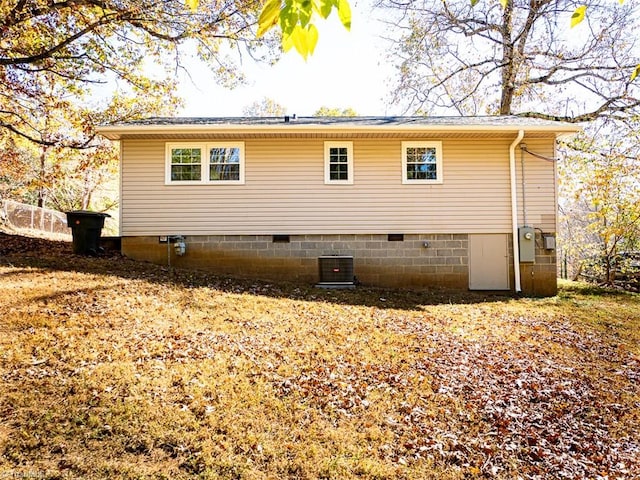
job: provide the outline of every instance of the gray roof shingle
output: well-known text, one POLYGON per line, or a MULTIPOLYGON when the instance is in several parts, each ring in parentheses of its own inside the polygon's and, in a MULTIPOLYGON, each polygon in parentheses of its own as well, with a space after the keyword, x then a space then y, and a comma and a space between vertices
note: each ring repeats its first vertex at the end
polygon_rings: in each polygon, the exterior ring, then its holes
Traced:
POLYGON ((428 117, 424 116, 372 116, 350 117, 297 117, 292 115, 285 117, 281 116, 277 117, 154 117, 117 124, 123 126, 139 126, 182 125, 205 126, 275 126, 284 124, 291 125, 320 126, 370 127, 435 126, 477 126, 496 127, 500 126, 525 127, 563 125, 559 123, 547 120, 517 116, 475 116, 471 117, 449 116, 428 117))

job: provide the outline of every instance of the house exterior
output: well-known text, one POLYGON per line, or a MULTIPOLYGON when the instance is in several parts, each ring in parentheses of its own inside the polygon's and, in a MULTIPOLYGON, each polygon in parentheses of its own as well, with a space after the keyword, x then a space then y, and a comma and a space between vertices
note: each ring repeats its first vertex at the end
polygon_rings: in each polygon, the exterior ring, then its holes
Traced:
POLYGON ((556 168, 554 158, 557 138, 579 130, 573 125, 510 116, 506 117, 162 118, 101 127, 100 134, 121 144, 120 229, 123 253, 132 258, 175 266, 207 269, 219 274, 314 283, 319 281, 318 258, 330 256, 353 257, 353 273, 363 285, 417 288, 442 287, 463 290, 501 290, 533 295, 553 295, 557 292, 555 243, 556 221, 556 168))

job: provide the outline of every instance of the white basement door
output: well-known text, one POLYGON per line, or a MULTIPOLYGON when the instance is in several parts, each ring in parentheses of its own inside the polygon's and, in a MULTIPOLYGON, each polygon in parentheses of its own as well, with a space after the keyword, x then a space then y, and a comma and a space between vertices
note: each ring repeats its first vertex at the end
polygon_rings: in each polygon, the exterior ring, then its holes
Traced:
POLYGON ((507 234, 471 234, 469 237, 469 290, 509 290, 509 271, 508 238, 507 234))

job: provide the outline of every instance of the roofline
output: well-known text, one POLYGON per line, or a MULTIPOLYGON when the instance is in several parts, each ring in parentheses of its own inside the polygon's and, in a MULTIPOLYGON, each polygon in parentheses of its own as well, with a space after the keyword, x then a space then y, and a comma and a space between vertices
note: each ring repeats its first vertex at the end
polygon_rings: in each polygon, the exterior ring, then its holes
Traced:
POLYGON ((359 134, 363 133, 386 132, 400 133, 404 131, 413 133, 422 131, 426 133, 451 132, 500 132, 517 134, 521 130, 528 132, 547 132, 562 136, 576 133, 582 130, 579 125, 563 123, 544 125, 479 125, 427 125, 423 124, 405 125, 357 125, 325 124, 296 124, 295 120, 289 123, 261 125, 231 124, 177 124, 155 125, 109 125, 101 126, 96 129, 98 133, 110 140, 121 140, 123 136, 134 137, 144 135, 181 134, 188 134, 192 135, 231 132, 238 133, 265 134, 274 133, 283 134, 335 132, 359 134))

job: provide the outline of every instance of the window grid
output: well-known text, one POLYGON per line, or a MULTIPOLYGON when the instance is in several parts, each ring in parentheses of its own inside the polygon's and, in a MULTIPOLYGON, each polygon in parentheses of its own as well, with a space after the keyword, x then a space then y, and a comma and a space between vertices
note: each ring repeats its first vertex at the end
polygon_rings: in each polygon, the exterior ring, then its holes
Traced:
POLYGON ((240 178, 240 150, 236 147, 214 147, 210 149, 209 178, 210 181, 238 181, 240 178))
POLYGON ((435 184, 439 184, 443 182, 442 164, 442 143, 438 141, 418 141, 416 142, 402 142, 403 168, 403 175, 402 182, 408 184, 414 183, 435 184))
POLYGON ((348 149, 345 147, 331 147, 329 150, 329 170, 330 168, 329 176, 330 180, 348 180, 348 149))
POLYGON ((410 180, 437 180, 437 166, 436 147, 409 147, 407 150, 407 178, 410 180))
POLYGON ((244 142, 220 142, 212 143, 198 142, 186 143, 166 143, 166 165, 165 180, 166 184, 244 184, 244 142))
POLYGON ((171 150, 171 181, 201 181, 201 148, 175 148, 171 150))
POLYGON ((325 184, 338 184, 349 185, 353 184, 353 146, 352 142, 331 142, 327 141, 325 144, 325 184))

